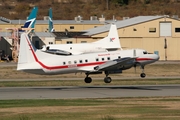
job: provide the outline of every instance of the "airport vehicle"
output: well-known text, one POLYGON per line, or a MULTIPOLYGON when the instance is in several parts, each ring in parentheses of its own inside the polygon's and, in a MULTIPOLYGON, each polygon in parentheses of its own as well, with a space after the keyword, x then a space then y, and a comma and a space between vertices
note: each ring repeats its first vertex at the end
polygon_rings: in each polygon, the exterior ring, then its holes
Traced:
POLYGON ((52 75, 59 74, 74 73, 83 72, 87 75, 86 76, 84 80, 87 83, 91 83, 92 79, 88 76, 91 74, 100 74, 104 72, 106 77, 105 76, 104 81, 105 83, 109 83, 113 80, 108 76, 111 74, 118 73, 122 73, 122 71, 130 68, 136 66, 141 66, 142 70, 141 77, 145 77, 146 75, 144 72, 144 66, 148 64, 152 63, 158 60, 159 56, 155 54, 151 54, 146 51, 147 50, 139 49, 120 50, 114 51, 98 52, 92 53, 73 55, 65 55, 53 54, 45 52, 42 51, 35 48, 31 41, 29 35, 28 37, 28 33, 22 33, 21 37, 20 50, 18 59, 17 70, 21 70, 25 72, 34 73, 32 74, 52 75))
POLYGON ((89 53, 98 52, 113 51, 118 49, 122 50, 118 34, 116 25, 114 24, 112 24, 110 28, 110 30, 108 36, 102 39, 95 42, 89 43, 85 43, 69 44, 52 44, 43 46, 42 51, 53 51, 57 50, 64 51, 64 54, 62 51, 62 54, 67 55, 65 54, 69 55, 69 53, 73 55, 89 53))

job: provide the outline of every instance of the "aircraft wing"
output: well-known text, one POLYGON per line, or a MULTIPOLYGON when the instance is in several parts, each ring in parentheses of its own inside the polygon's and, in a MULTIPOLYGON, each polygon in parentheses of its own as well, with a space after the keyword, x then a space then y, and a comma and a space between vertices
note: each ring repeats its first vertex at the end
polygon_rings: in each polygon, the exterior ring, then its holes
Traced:
POLYGON ((124 65, 131 64, 131 65, 134 64, 134 60, 137 58, 134 57, 127 57, 123 58, 117 59, 110 61, 106 62, 100 65, 97 65, 93 66, 95 65, 89 66, 87 66, 79 68, 79 70, 87 72, 91 72, 89 73, 93 72, 106 71, 116 70, 121 69, 124 65))
POLYGON ((87 66, 85 67, 81 67, 77 70, 80 70, 84 72, 93 72, 94 71, 94 67, 96 66, 87 66))
POLYGON ((134 60, 137 58, 133 57, 126 57, 124 58, 117 59, 110 61, 106 62, 100 65, 94 67, 94 70, 101 71, 105 71, 116 70, 121 68, 125 65, 130 64, 134 64, 134 60))

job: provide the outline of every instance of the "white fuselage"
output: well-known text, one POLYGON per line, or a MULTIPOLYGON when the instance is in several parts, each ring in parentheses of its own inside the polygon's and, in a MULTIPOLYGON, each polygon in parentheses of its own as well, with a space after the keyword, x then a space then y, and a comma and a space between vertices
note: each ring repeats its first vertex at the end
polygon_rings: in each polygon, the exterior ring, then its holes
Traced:
POLYGON ((95 42, 87 43, 83 43, 67 44, 52 44, 43 46, 42 51, 48 52, 50 52, 46 50, 58 50, 65 51, 64 54, 64 55, 68 53, 69 52, 73 55, 88 53, 99 52, 104 52, 108 50, 113 50, 122 49, 119 38, 116 25, 112 24, 110 27, 110 29, 107 37, 104 38, 96 41, 95 42))
MULTIPOLYGON (((50 49, 62 50, 65 51, 69 52, 74 55, 88 53, 100 52, 104 52, 108 50, 109 49, 111 48, 106 47, 101 44, 93 43, 82 43, 80 44, 58 44, 43 46, 42 51, 46 51, 47 47, 50 49)), ((116 49, 116 50, 120 48, 118 46, 110 49, 116 49)))
POLYGON ((35 53, 32 49, 32 57, 34 58, 34 62, 28 63, 27 64, 25 63, 19 64, 18 67, 19 70, 23 70, 27 72, 38 74, 56 74, 73 73, 89 71, 93 72, 95 66, 100 65, 108 61, 109 61, 121 58, 130 57, 136 57, 136 61, 134 62, 137 62, 141 64, 148 64, 157 61, 159 58, 159 56, 155 54, 143 54, 143 51, 145 50, 137 49, 133 49, 129 50, 121 50, 109 52, 99 52, 88 54, 72 55, 68 56, 56 55, 46 53, 39 50, 35 50, 37 51, 35 53))

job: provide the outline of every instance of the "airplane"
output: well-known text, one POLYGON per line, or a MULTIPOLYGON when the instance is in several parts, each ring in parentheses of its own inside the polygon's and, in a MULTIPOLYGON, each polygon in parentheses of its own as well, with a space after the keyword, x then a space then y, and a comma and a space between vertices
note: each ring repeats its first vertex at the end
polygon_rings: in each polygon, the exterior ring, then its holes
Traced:
POLYGON ((49 30, 48 28, 49 32, 54 32, 55 30, 53 26, 52 15, 52 8, 50 8, 49 11, 49 30))
POLYGON ((75 73, 82 72, 86 74, 85 80, 84 78, 85 83, 92 83, 92 78, 88 76, 91 74, 101 74, 104 72, 105 76, 104 81, 106 83, 110 83, 112 80, 110 76, 109 78, 109 74, 122 73, 123 70, 130 69, 130 68, 135 66, 139 66, 142 68, 142 72, 140 75, 143 79, 146 75, 144 72, 144 66, 151 63, 155 62, 159 60, 159 56, 157 54, 153 54, 149 53, 145 50, 141 49, 137 49, 121 50, 114 51, 98 52, 85 54, 71 55, 66 55, 52 54, 45 52, 42 51, 35 48, 30 39, 29 34, 24 32, 21 36, 20 50, 18 58, 17 70, 19 70, 30 73, 44 75, 53 75, 60 74, 75 73))
POLYGON ((34 28, 36 20, 37 12, 38 12, 38 8, 36 7, 35 6, 32 10, 25 23, 23 27, 22 25, 22 28, 34 28))
MULTIPOLYGON (((20 28, 18 28, 18 30, 20 33, 24 32, 29 29, 34 28, 36 20, 37 12, 38 12, 38 8, 36 7, 34 7, 31 12, 26 21, 25 20, 25 24, 20 28)), ((12 28, 8 28, 6 29, 12 30, 12 28)))
POLYGON ((69 44, 56 44, 44 45, 41 50, 45 52, 54 53, 54 54, 58 53, 59 55, 59 51, 62 55, 73 55, 89 53, 107 51, 113 51, 119 49, 123 50, 122 49, 122 47, 121 47, 119 38, 116 25, 115 24, 111 24, 111 25, 108 36, 102 39, 95 42, 89 43, 85 43, 69 44))

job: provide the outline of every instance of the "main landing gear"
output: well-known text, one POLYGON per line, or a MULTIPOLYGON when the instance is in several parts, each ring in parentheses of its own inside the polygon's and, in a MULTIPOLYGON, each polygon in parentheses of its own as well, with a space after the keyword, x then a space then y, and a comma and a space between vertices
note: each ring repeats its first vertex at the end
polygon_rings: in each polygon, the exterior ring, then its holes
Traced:
POLYGON ((111 77, 108 77, 109 73, 106 71, 105 70, 106 77, 104 78, 104 82, 107 83, 111 83, 112 80, 111 77))
MULTIPOLYGON (((111 83, 112 80, 111 77, 108 77, 109 73, 108 75, 108 72, 105 72, 106 76, 104 79, 104 82, 107 83, 111 83)), ((89 74, 87 72, 86 75, 85 80, 84 78, 85 83, 91 83, 92 82, 92 78, 87 76, 89 76, 89 74)))
POLYGON ((92 78, 87 76, 89 76, 89 74, 87 72, 86 75, 85 80, 84 78, 85 83, 91 83, 92 82, 92 78))

